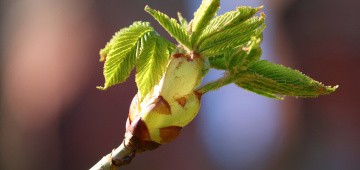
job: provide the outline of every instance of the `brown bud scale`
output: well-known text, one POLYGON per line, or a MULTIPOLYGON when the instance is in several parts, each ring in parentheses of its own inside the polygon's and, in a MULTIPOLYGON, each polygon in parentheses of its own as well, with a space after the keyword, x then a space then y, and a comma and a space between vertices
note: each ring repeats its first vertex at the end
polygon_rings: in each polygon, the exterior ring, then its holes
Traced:
POLYGON ((157 113, 168 115, 171 115, 171 111, 169 103, 161 96, 158 96, 155 101, 153 105, 153 109, 151 109, 157 113))
POLYGON ((160 144, 156 142, 145 140, 139 138, 131 134, 131 132, 127 131, 126 133, 127 139, 126 146, 131 148, 135 150, 135 151, 139 153, 140 152, 149 151, 155 149, 161 145, 162 144, 160 144))
POLYGON ((161 128, 159 129, 160 133, 161 142, 160 140, 160 142, 161 144, 165 144, 171 142, 173 140, 179 135, 182 128, 183 127, 173 126, 168 126, 170 127, 161 128))
POLYGON ((183 107, 185 106, 187 99, 184 97, 182 97, 175 100, 183 107))

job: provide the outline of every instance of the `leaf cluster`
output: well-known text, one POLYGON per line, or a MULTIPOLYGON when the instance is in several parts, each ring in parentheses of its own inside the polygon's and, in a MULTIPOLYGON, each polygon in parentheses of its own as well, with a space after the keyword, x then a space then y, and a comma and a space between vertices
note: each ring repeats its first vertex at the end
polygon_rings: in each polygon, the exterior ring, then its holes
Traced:
POLYGON ((154 30, 148 22, 136 22, 132 25, 117 32, 105 47, 100 51, 101 61, 105 61, 104 69, 105 85, 99 89, 106 89, 111 86, 125 81, 134 67, 136 67, 136 80, 141 96, 144 97, 160 80, 165 70, 169 57, 174 51, 178 51, 190 53, 196 52, 209 61, 211 68, 225 70, 225 76, 217 81, 211 83, 211 85, 200 87, 198 90, 205 92, 212 90, 229 83, 234 83, 238 86, 261 95, 278 99, 282 99, 284 95, 306 97, 312 97, 333 92, 337 87, 325 86, 298 71, 260 59, 262 52, 260 45, 263 37, 262 33, 265 28, 265 16, 263 13, 257 14, 263 7, 238 7, 234 10, 218 16, 216 14, 220 6, 220 0, 203 0, 199 8, 194 14, 194 18, 189 22, 178 12, 178 21, 161 12, 146 6, 144 10, 154 17, 159 23, 179 44, 175 50, 175 46, 160 36, 154 30))
POLYGON ((155 32, 148 22, 134 22, 131 26, 122 29, 118 31, 100 52, 100 61, 105 61, 104 70, 105 83, 103 87, 97 87, 100 89, 104 90, 114 85, 124 82, 129 76, 132 70, 136 67, 136 82, 140 92, 141 96, 145 96, 152 88, 155 85, 160 81, 161 77, 165 70, 166 65, 171 52, 174 50, 175 46, 155 32))

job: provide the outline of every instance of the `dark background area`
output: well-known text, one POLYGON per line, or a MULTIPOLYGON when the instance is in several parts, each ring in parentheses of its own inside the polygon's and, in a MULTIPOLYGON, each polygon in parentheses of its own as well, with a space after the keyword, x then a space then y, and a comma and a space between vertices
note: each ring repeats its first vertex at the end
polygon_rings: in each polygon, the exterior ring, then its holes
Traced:
MULTIPOLYGON (((17 169, 88 169, 103 156, 119 145, 123 138, 129 105, 136 92, 136 87, 133 75, 123 84, 102 92, 94 87, 103 83, 102 69, 104 64, 98 62, 98 52, 118 29, 130 25, 133 21, 148 20, 160 34, 170 39, 164 31, 143 9, 146 4, 175 18, 177 11, 182 11, 186 18, 192 18, 192 14, 200 2, 169 0, 158 1, 124 0, 93 1, 89 0, 71 1, 24 1, 0 0, 0 15, 1 19, 0 36, 0 89, 0 169, 8 170, 17 169)), ((339 89, 332 94, 313 99, 300 99, 288 98, 279 102, 281 113, 278 122, 280 129, 276 137, 277 145, 271 146, 271 154, 255 161, 245 162, 235 154, 229 157, 239 164, 225 166, 211 155, 208 147, 204 146, 203 134, 198 128, 202 122, 197 118, 185 128, 176 140, 153 151, 138 154, 130 165, 123 169, 268 169, 330 169, 360 169, 360 101, 358 97, 360 93, 359 66, 360 60, 360 23, 358 12, 360 1, 352 0, 341 1, 337 0, 322 1, 318 0, 260 1, 271 15, 267 19, 272 21, 270 26, 273 31, 272 46, 280 63, 295 68, 327 85, 340 85, 339 89)), ((223 143, 219 142, 218 148, 225 148, 223 143)), ((215 136, 224 132, 214 131, 215 136)), ((232 147, 245 147, 240 144, 232 147)))

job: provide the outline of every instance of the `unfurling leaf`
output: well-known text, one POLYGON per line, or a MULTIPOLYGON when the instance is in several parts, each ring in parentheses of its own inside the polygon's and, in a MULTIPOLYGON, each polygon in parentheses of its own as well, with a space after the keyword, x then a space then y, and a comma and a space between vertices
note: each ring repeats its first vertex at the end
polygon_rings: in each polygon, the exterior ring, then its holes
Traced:
POLYGON ((325 86, 321 83, 316 81, 296 70, 291 69, 286 67, 269 62, 265 60, 261 60, 251 64, 245 72, 241 73, 235 83, 239 86, 243 88, 261 95, 274 98, 281 99, 286 95, 288 96, 309 97, 315 97, 326 94, 330 93, 336 90, 337 86, 332 87, 330 86, 325 86))
POLYGON ((159 11, 152 9, 148 6, 146 6, 145 9, 146 13, 147 12, 154 17, 167 32, 180 43, 185 47, 189 49, 192 49, 190 44, 190 40, 189 36, 184 28, 174 19, 169 17, 165 14, 159 11))
POLYGON ((208 37, 228 29, 234 27, 252 17, 255 13, 259 11, 262 7, 255 8, 249 7, 244 7, 246 6, 242 7, 238 7, 235 11, 231 11, 219 16, 215 17, 207 26, 203 32, 201 36, 197 41, 197 42, 201 42, 202 41, 208 37))
POLYGON ((253 17, 235 26, 213 34, 208 36, 204 40, 199 43, 198 49, 201 54, 205 56, 212 56, 221 54, 226 51, 236 48, 242 45, 246 45, 250 41, 252 37, 257 37, 261 35, 265 27, 264 18, 265 20, 265 15, 263 14, 259 17, 253 17))
POLYGON ((248 42, 247 46, 242 47, 229 55, 225 58, 227 62, 227 66, 229 71, 233 74, 237 74, 237 73, 247 69, 248 66, 254 62, 260 60, 261 55, 262 51, 260 47, 261 38, 257 37, 252 37, 252 40, 248 42))
POLYGON ((179 22, 184 29, 187 29, 188 25, 188 21, 184 18, 180 12, 177 12, 177 14, 179 22))
POLYGON ((215 56, 209 58, 210 65, 211 67, 216 69, 227 70, 230 74, 235 74, 246 69, 248 65, 254 62, 259 60, 262 53, 262 51, 260 47, 261 37, 262 36, 258 37, 253 37, 251 41, 250 40, 246 46, 240 46, 240 47, 228 50, 220 55, 215 56))
POLYGON ((192 25, 192 30, 191 41, 193 46, 195 45, 196 47, 196 44, 194 44, 198 39, 201 35, 204 30, 210 22, 214 17, 219 8, 220 4, 220 0, 203 0, 200 6, 196 12, 194 13, 194 17, 192 25))
POLYGON ((142 100, 146 95, 160 80, 165 70, 167 63, 169 59, 170 53, 169 53, 167 41, 159 37, 153 37, 143 44, 144 46, 136 63, 136 71, 137 69, 136 77, 136 81, 140 95, 139 99, 142 100))
POLYGON ((213 68, 220 70, 226 70, 227 68, 225 59, 226 58, 217 56, 215 57, 209 57, 209 59, 210 67, 213 68))

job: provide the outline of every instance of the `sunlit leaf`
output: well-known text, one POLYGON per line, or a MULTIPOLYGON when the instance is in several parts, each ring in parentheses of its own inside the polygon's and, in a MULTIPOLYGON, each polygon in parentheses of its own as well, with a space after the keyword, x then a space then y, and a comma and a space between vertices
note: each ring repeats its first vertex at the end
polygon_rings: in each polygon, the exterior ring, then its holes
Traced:
POLYGON ((204 30, 216 14, 216 13, 219 8, 220 4, 220 0, 203 0, 200 6, 196 12, 194 13, 194 17, 192 25, 192 31, 191 40, 193 44, 193 45, 197 45, 193 43, 195 43, 201 35, 204 30))
POLYGON ((211 56, 215 55, 220 54, 230 49, 236 48, 241 45, 246 45, 250 41, 252 37, 256 37, 261 35, 264 28, 266 27, 264 22, 265 16, 261 15, 260 17, 253 17, 245 21, 238 25, 209 36, 205 39, 199 43, 198 50, 202 55, 207 56, 211 56))
POLYGON ((140 102, 144 96, 149 92, 150 92, 153 87, 159 82, 165 70, 170 54, 168 48, 167 41, 159 37, 153 37, 144 43, 144 46, 136 63, 136 71, 137 69, 136 77, 136 81, 140 95, 140 102))
POLYGON ((148 23, 142 22, 135 22, 134 24, 117 32, 105 47, 104 49, 100 51, 100 55, 106 56, 106 60, 104 66, 104 71, 105 83, 103 87, 97 87, 100 89, 104 90, 113 85, 124 82, 127 79, 135 65, 136 57, 138 52, 141 45, 141 39, 147 39, 143 37, 145 37, 155 33, 152 27, 148 23))
POLYGON ((169 17, 165 14, 159 11, 152 9, 148 6, 146 6, 145 9, 145 11, 152 15, 160 24, 167 32, 181 44, 189 49, 191 49, 190 40, 190 38, 185 29, 174 19, 169 17))
POLYGON ((332 87, 330 86, 325 86, 321 83, 316 81, 309 77, 296 70, 269 62, 265 60, 261 60, 256 62, 249 66, 247 70, 239 75, 238 79, 235 83, 241 87, 259 94, 280 99, 284 96, 313 97, 330 93, 336 90, 337 86, 332 87))
POLYGON ((185 29, 187 29, 188 25, 188 21, 184 18, 180 12, 177 13, 177 14, 179 22, 180 22, 181 26, 185 29))
POLYGON ((253 7, 242 6, 244 7, 239 7, 234 11, 230 11, 225 13, 225 14, 215 17, 204 30, 201 36, 196 42, 200 42, 215 34, 231 28, 236 26, 240 24, 250 18, 263 7, 251 8, 253 7))

